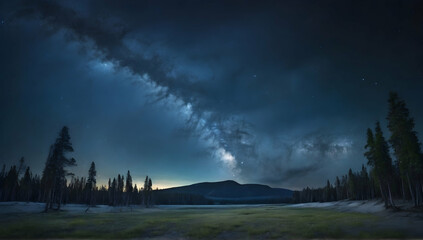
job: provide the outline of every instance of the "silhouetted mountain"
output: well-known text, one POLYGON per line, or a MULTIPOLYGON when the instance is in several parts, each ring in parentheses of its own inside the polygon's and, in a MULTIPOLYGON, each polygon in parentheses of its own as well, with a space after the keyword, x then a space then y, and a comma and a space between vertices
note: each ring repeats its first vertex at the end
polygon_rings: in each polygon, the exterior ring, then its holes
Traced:
MULTIPOLYGON (((189 204, 196 204, 195 201, 201 201, 197 204, 213 204, 236 203, 274 203, 287 202, 291 200, 293 193, 291 190, 280 188, 272 188, 266 185, 254 184, 240 184, 229 179, 228 181, 199 183, 191 185, 160 190, 156 192, 160 196, 160 199, 166 199, 162 196, 166 195, 168 200, 170 195, 175 196, 173 197, 184 199, 184 201, 170 202, 173 204, 185 204, 182 202, 186 201, 191 202, 189 204), (190 201, 194 196, 196 200, 190 201)), ((166 203, 160 201, 162 205, 166 203)))

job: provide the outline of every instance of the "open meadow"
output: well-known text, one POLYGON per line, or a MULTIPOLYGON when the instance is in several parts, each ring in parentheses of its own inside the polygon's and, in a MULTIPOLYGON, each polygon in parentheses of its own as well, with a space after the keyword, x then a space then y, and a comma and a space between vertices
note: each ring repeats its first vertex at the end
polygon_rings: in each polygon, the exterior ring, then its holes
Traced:
POLYGON ((423 237, 420 228, 422 221, 415 218, 396 216, 390 216, 372 213, 363 213, 324 208, 284 205, 222 206, 160 206, 147 209, 138 207, 130 208, 115 208, 104 206, 92 208, 85 214, 85 206, 65 207, 63 211, 57 212, 41 213, 42 205, 24 206, 29 211, 17 211, 20 207, 2 204, 0 214, 0 238, 129 238, 166 239, 271 239, 294 238, 410 238, 423 237))

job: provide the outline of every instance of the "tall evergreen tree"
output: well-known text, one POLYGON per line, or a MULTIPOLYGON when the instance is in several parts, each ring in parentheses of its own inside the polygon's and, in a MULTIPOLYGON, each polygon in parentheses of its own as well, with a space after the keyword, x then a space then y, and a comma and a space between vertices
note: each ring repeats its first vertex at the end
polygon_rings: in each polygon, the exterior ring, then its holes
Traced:
POLYGON ((143 199, 145 206, 148 207, 150 206, 152 199, 152 180, 147 175, 144 183, 143 198, 143 199))
POLYGON ((133 190, 132 179, 131 174, 130 176, 130 172, 128 169, 126 180, 125 189, 127 202, 126 203, 127 205, 131 204, 131 199, 133 190))
POLYGON ((146 176, 146 178, 144 182, 143 197, 143 201, 146 207, 148 207, 148 191, 149 193, 148 188, 148 176, 146 176))
POLYGON ((349 199, 355 199, 356 195, 356 186, 354 173, 353 173, 351 168, 350 167, 348 174, 348 193, 349 199))
POLYGON ((96 174, 97 174, 94 161, 93 163, 92 161, 90 168, 88 172, 87 186, 88 196, 88 202, 87 200, 88 205, 92 205, 95 204, 94 201, 94 193, 96 186, 96 174))
POLYGON ((53 208, 53 204, 57 204, 57 209, 60 209, 61 204, 62 200, 63 189, 65 186, 65 177, 70 174, 65 168, 71 166, 76 166, 76 162, 74 158, 67 158, 66 154, 74 151, 70 139, 68 128, 64 126, 55 142, 50 148, 49 156, 48 156, 43 173, 43 180, 45 196, 45 200, 46 204, 45 211, 53 208))
POLYGON ((31 168, 27 167, 23 178, 21 180, 21 189, 23 197, 24 200, 28 202, 30 201, 31 192, 32 188, 32 178, 31 174, 30 169, 31 168))
POLYGON ((389 151, 389 147, 383 135, 379 122, 377 122, 375 130, 373 152, 373 157, 375 173, 381 185, 381 189, 382 195, 386 195, 385 199, 389 199, 389 205, 395 207, 395 205, 392 197, 391 182, 393 174, 392 164, 392 160, 389 151))
POLYGON ((112 185, 112 206, 115 206, 117 203, 117 185, 116 178, 113 178, 112 185))
MULTIPOLYGON (((422 203, 423 185, 422 186, 423 171, 423 158, 417 134, 414 129, 415 126, 414 119, 410 116, 409 111, 404 101, 399 98, 397 93, 391 92, 388 100, 389 106, 389 110, 387 118, 388 122, 388 128, 391 132, 391 136, 389 142, 393 148, 402 181, 407 181, 412 200, 416 206, 422 203)), ((405 194, 404 188, 402 191, 405 194)))

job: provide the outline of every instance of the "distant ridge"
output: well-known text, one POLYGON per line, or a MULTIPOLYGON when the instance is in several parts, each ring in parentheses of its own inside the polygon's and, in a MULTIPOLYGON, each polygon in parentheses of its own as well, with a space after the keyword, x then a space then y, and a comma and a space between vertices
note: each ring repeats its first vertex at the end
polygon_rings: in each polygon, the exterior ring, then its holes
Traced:
POLYGON ((228 181, 212 182, 205 182, 184 186, 165 189, 157 191, 158 197, 158 202, 161 204, 184 204, 187 202, 186 204, 195 204, 199 202, 198 204, 230 204, 241 203, 245 204, 250 203, 278 203, 287 202, 291 200, 293 193, 291 190, 280 188, 272 188, 266 185, 256 184, 240 184, 232 180, 226 180, 228 181), (160 200, 172 199, 175 201, 169 200, 168 202, 160 200))

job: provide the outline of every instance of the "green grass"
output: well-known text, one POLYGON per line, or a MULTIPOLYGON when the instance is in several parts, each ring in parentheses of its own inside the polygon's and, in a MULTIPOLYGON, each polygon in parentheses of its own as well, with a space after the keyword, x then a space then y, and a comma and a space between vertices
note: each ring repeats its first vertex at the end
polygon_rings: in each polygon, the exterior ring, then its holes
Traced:
POLYGON ((376 216, 368 214, 339 212, 328 210, 318 209, 288 208, 280 206, 265 206, 260 207, 209 209, 174 209, 170 210, 152 209, 140 209, 133 212, 105 213, 70 213, 62 212, 27 214, 23 214, 15 216, 0 216, 0 238, 131 238, 154 237, 162 236, 167 237, 195 239, 249 239, 308 238, 379 238, 406 237, 399 230, 383 229, 376 227, 380 219, 376 216))

